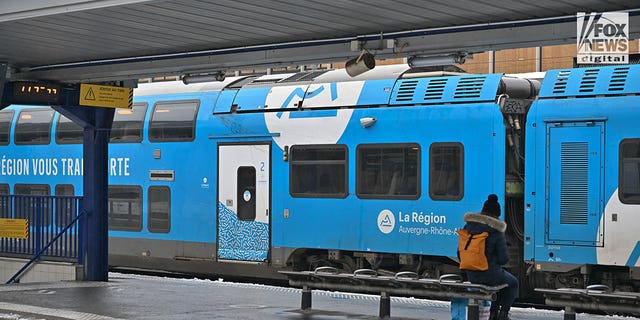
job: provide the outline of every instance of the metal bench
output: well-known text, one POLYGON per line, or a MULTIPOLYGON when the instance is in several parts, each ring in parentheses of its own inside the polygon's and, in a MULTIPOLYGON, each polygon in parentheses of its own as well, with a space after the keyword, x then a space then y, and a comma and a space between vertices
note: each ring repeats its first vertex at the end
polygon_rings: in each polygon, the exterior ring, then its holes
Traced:
POLYGON ((311 309, 312 303, 312 290, 317 289, 364 293, 380 294, 379 318, 390 318, 390 299, 391 295, 408 296, 416 296, 450 300, 454 298, 468 299, 468 320, 475 320, 479 318, 478 300, 494 301, 499 290, 507 286, 506 284, 495 286, 490 286, 463 282, 461 277, 456 274, 443 275, 439 279, 421 278, 414 272, 401 272, 391 276, 380 276, 375 270, 365 269, 356 270, 353 274, 341 273, 336 269, 331 267, 320 267, 313 271, 279 271, 288 277, 290 286, 302 288, 301 310, 311 309))
POLYGON ((575 309, 594 310, 608 312, 616 312, 629 314, 640 315, 640 292, 630 292, 614 291, 609 287, 605 285, 590 285, 586 289, 570 288, 551 289, 537 288, 534 290, 541 293, 545 296, 545 304, 558 307, 564 307, 564 320, 576 320, 575 309))

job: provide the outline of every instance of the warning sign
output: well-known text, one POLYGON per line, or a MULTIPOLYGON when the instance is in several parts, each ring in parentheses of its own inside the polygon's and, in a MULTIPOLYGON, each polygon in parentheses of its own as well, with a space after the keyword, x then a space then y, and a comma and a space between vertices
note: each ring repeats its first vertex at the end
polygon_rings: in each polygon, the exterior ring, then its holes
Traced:
POLYGON ((9 238, 28 239, 28 230, 29 228, 27 219, 14 219, 0 218, 0 238, 9 238))
POLYGON ((113 86, 107 86, 87 84, 80 84, 80 99, 79 104, 82 106, 105 107, 114 108, 126 108, 131 109, 133 100, 133 88, 128 88, 113 86))

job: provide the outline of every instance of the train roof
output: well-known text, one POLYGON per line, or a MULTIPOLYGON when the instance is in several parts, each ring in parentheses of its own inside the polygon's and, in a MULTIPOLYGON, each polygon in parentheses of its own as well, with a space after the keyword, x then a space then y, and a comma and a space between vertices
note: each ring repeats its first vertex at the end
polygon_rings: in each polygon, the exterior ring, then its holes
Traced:
POLYGON ((134 95, 138 96, 142 96, 162 94, 171 94, 192 92, 199 92, 218 91, 222 90, 226 87, 248 77, 243 77, 227 77, 224 81, 218 82, 219 81, 212 82, 194 83, 186 85, 181 81, 151 82, 153 83, 140 83, 137 88, 134 89, 134 95))
POLYGON ((148 83, 141 83, 134 91, 135 95, 140 96, 163 94, 168 94, 218 91, 228 89, 267 87, 302 84, 341 82, 370 80, 383 79, 395 79, 399 78, 411 68, 405 64, 399 64, 397 65, 389 65, 379 66, 369 71, 355 77, 349 76, 344 69, 309 71, 294 73, 287 73, 266 75, 255 77, 246 76, 234 77, 228 77, 223 81, 196 83, 186 85, 180 81, 175 81, 148 83))

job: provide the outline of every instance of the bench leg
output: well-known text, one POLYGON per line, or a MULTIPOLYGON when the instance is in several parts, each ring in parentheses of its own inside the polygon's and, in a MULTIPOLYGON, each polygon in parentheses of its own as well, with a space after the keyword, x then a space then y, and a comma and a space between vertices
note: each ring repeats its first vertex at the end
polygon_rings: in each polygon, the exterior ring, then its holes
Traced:
POLYGON ((379 317, 383 319, 385 318, 389 318, 390 316, 390 299, 389 295, 385 292, 381 292, 380 300, 379 313, 379 317))
POLYGON ((307 286, 303 286, 302 292, 301 307, 302 310, 306 310, 311 309, 312 305, 312 293, 311 289, 307 286))
POLYGON ((564 320, 576 320, 576 316, 574 308, 572 307, 566 306, 564 312, 564 320))
POLYGON ((478 300, 474 299, 470 299, 468 300, 467 313, 467 319, 470 320, 479 320, 479 307, 478 300))

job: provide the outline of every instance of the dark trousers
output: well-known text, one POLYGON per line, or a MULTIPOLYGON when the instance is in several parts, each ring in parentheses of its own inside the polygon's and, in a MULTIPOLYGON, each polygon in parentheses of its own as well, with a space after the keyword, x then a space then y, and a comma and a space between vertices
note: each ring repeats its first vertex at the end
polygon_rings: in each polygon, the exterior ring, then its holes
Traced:
POLYGON ((508 272, 502 269, 500 283, 506 283, 508 286, 500 290, 497 294, 497 300, 492 303, 492 310, 493 308, 493 303, 500 307, 501 313, 505 314, 509 311, 511 307, 518 295, 519 287, 519 282, 515 276, 508 272))
POLYGON ((470 282, 488 285, 496 285, 505 284, 509 285, 498 292, 496 301, 492 302, 491 308, 493 311, 497 311, 499 306, 501 313, 508 313, 519 292, 519 282, 515 276, 501 268, 496 268, 493 270, 481 272, 482 271, 467 271, 467 277, 470 282))

